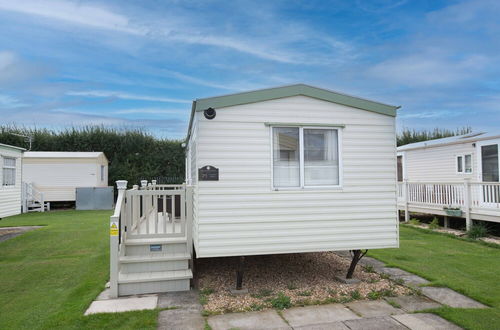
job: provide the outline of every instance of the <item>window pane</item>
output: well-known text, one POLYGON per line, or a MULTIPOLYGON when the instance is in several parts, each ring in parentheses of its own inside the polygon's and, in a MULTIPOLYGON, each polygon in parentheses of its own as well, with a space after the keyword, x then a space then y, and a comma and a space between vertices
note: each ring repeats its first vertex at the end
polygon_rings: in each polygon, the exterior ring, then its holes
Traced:
POLYGON ((481 146, 482 168, 482 176, 483 182, 499 182, 499 162, 498 149, 498 145, 493 145, 481 146))
POLYGON ((299 128, 277 127, 273 129, 273 181, 275 187, 296 187, 300 186, 299 153, 299 128))
POLYGON ((338 147, 338 139, 337 130, 315 129, 304 129, 304 178, 306 186, 339 185, 338 147))
POLYGON ((466 173, 472 173, 472 156, 470 155, 465 155, 464 158, 465 164, 464 168, 466 173))
POLYGON ((16 163, 16 159, 14 158, 3 158, 4 162, 4 166, 11 167, 15 167, 16 163))
POLYGON ((397 156, 397 180, 398 182, 402 182, 403 180, 403 156, 397 156))
POLYGON ((463 171, 463 163, 462 156, 458 156, 457 159, 457 172, 462 173, 463 171))
POLYGON ((3 168, 3 181, 2 181, 4 186, 8 186, 15 185, 15 169, 9 168, 3 168))

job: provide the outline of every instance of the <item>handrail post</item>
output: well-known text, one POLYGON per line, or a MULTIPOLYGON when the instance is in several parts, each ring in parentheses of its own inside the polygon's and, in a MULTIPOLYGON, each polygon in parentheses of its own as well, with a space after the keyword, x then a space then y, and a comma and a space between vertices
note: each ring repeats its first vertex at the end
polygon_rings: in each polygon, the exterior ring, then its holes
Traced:
POLYGON ((472 223, 471 216, 471 190, 470 179, 465 177, 464 182, 464 195, 465 193, 464 200, 465 213, 466 225, 466 231, 470 231, 472 223))
POLYGON ((40 192, 40 198, 39 202, 41 205, 41 212, 44 212, 45 211, 45 207, 44 198, 43 192, 40 192))
POLYGON ((191 186, 184 186, 185 188, 185 194, 186 198, 185 202, 186 212, 186 235, 187 247, 189 255, 192 256, 192 245, 193 247, 192 238, 193 213, 193 187, 191 186))
POLYGON ((117 202, 115 208, 115 212, 110 218, 110 286, 110 297, 115 299, 118 295, 118 284, 119 262, 119 226, 120 214, 122 209, 122 205, 127 185, 127 180, 120 180, 116 181, 118 192, 117 202))
POLYGON ((404 179, 403 183, 404 199, 404 206, 405 218, 405 222, 409 222, 410 218, 409 213, 408 197, 409 193, 408 184, 408 179, 404 179))

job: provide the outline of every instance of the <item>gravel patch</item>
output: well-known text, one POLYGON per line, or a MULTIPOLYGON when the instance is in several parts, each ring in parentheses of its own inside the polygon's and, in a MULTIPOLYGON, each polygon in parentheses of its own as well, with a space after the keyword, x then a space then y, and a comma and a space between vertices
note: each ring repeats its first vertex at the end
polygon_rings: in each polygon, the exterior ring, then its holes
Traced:
POLYGON ((273 307, 272 299, 285 296, 290 298, 289 304, 285 301, 281 306, 286 307, 338 302, 345 303, 350 301, 369 298, 376 299, 389 295, 397 296, 410 294, 411 290, 405 287, 394 283, 382 275, 364 270, 362 266, 358 265, 354 277, 362 281, 356 284, 344 284, 335 280, 335 276, 345 275, 351 261, 341 257, 331 252, 316 253, 289 254, 246 257, 243 287, 248 289, 248 294, 238 295, 231 294, 230 289, 234 288, 236 280, 237 258, 221 258, 199 259, 197 263, 197 270, 200 295, 206 313, 216 313, 237 312, 266 309, 273 307))

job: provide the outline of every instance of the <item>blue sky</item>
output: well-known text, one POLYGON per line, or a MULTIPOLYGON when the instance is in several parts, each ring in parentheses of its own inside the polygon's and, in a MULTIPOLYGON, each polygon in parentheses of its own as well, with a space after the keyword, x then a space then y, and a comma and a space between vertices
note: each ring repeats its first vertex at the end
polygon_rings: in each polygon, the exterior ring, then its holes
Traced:
POLYGON ((118 127, 141 127, 160 137, 181 138, 185 136, 191 101, 197 98, 302 82, 403 107, 398 118, 398 128, 451 128, 470 126, 475 130, 498 130, 500 112, 500 1, 390 1, 386 0, 366 1, 189 1, 70 1, 0 0, 0 123, 57 128, 93 124, 100 124, 118 127))

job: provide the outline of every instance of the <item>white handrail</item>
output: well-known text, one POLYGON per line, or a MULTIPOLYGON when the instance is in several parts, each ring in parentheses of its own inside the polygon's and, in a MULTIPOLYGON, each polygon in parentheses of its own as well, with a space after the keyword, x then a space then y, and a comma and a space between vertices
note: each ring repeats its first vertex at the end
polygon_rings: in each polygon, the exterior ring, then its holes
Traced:
POLYGON ((406 181, 397 184, 397 199, 399 204, 404 204, 405 210, 405 220, 408 221, 408 208, 410 204, 415 207, 426 206, 448 208, 456 208, 461 209, 466 219, 466 225, 469 229, 472 223, 471 218, 471 212, 477 212, 477 210, 500 210, 500 183, 496 182, 471 182, 467 179, 461 182, 406 181))

